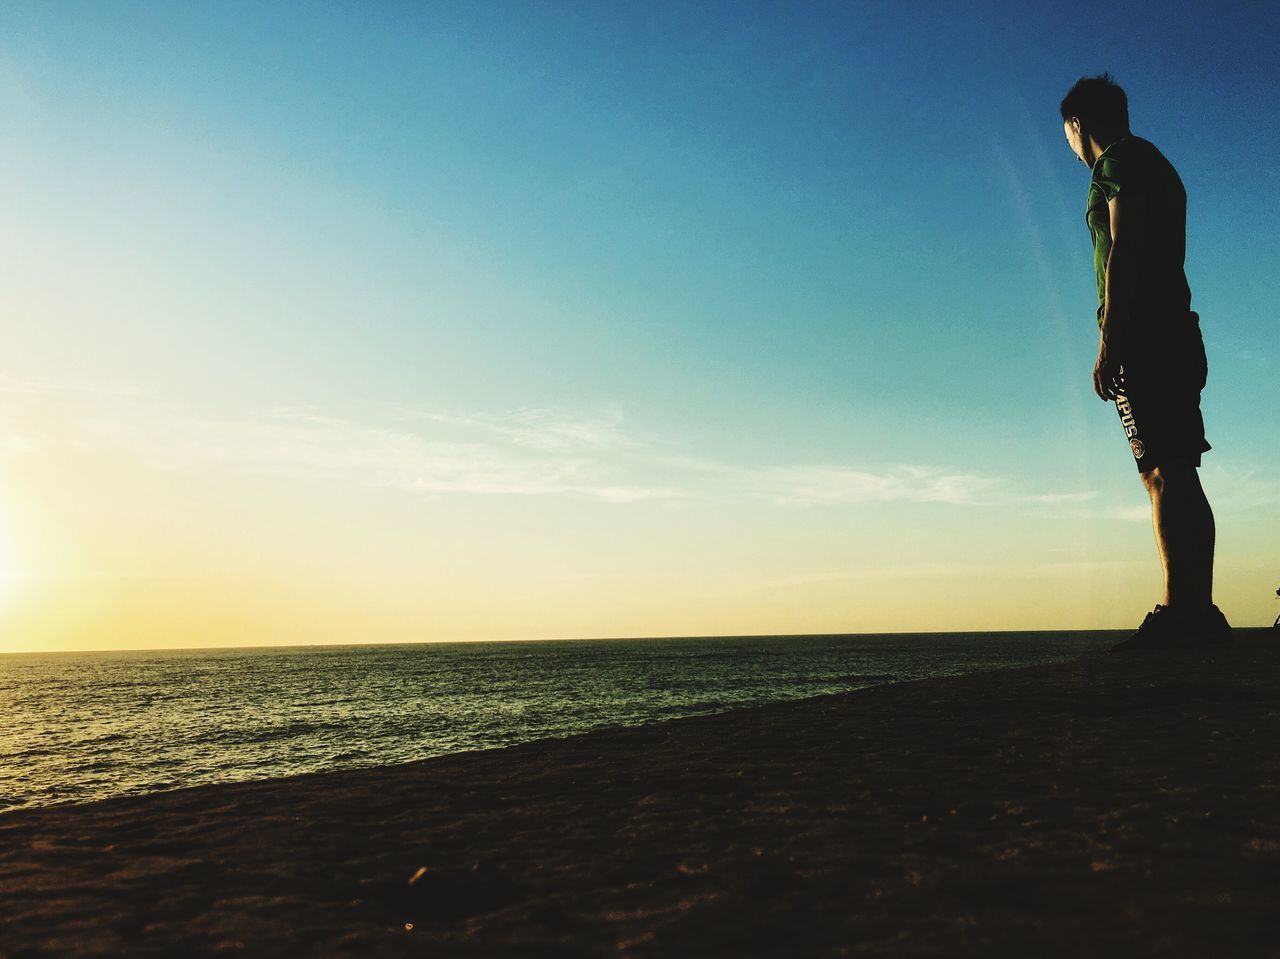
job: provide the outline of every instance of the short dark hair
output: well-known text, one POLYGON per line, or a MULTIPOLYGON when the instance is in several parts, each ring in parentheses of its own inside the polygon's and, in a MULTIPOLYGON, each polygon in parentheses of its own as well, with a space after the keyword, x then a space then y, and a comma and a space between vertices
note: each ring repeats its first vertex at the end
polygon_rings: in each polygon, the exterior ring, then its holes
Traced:
POLYGON ((1096 132, 1115 133, 1123 132, 1129 129, 1127 98, 1122 88, 1116 84, 1108 72, 1094 77, 1085 77, 1077 81, 1061 102, 1060 108, 1064 122, 1073 117, 1079 118, 1083 126, 1096 132))

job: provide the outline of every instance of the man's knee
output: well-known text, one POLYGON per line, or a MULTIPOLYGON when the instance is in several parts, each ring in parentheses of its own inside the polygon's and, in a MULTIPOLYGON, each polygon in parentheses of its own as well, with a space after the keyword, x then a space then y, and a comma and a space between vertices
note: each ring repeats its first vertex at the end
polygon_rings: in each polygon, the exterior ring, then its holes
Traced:
POLYGON ((1141 472, 1140 476, 1144 486, 1152 496, 1160 495, 1171 485, 1176 487, 1198 485, 1198 476, 1195 466, 1184 460, 1171 460, 1148 471, 1141 472))
POLYGON ((1156 467, 1151 470, 1141 472, 1140 477, 1143 484, 1148 493, 1153 497, 1160 494, 1163 490, 1164 478, 1160 467, 1156 467))

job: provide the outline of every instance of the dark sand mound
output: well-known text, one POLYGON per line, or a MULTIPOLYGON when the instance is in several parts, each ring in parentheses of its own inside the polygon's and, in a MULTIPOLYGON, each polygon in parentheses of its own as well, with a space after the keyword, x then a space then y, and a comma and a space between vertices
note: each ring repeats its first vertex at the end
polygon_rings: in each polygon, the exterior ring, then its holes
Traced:
POLYGON ((383 768, 190 790, 0 815, 0 954, 7 956, 394 956, 557 955, 1280 956, 1280 646, 1259 633, 1224 650, 1091 656, 1063 664, 913 683, 383 768))

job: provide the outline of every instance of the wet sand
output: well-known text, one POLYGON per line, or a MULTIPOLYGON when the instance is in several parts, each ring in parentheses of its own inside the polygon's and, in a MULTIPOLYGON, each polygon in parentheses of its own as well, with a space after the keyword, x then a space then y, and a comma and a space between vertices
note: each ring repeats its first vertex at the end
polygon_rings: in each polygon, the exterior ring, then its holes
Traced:
POLYGON ((1260 630, 1221 650, 1088 656, 1068 663, 924 681, 380 768, 187 790, 0 814, 0 956, 29 956, 886 956, 1280 956, 1280 645, 1260 630))

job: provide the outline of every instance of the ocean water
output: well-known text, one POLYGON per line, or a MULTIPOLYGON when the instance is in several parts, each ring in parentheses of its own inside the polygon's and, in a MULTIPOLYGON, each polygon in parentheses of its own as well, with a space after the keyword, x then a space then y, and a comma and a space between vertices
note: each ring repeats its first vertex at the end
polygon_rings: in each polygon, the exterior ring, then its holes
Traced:
POLYGON ((898 681, 1063 660, 1108 646, 1117 637, 1111 632, 843 635, 600 640, 0 655, 0 810, 159 791, 202 784, 400 762, 557 736, 845 691, 898 681))

